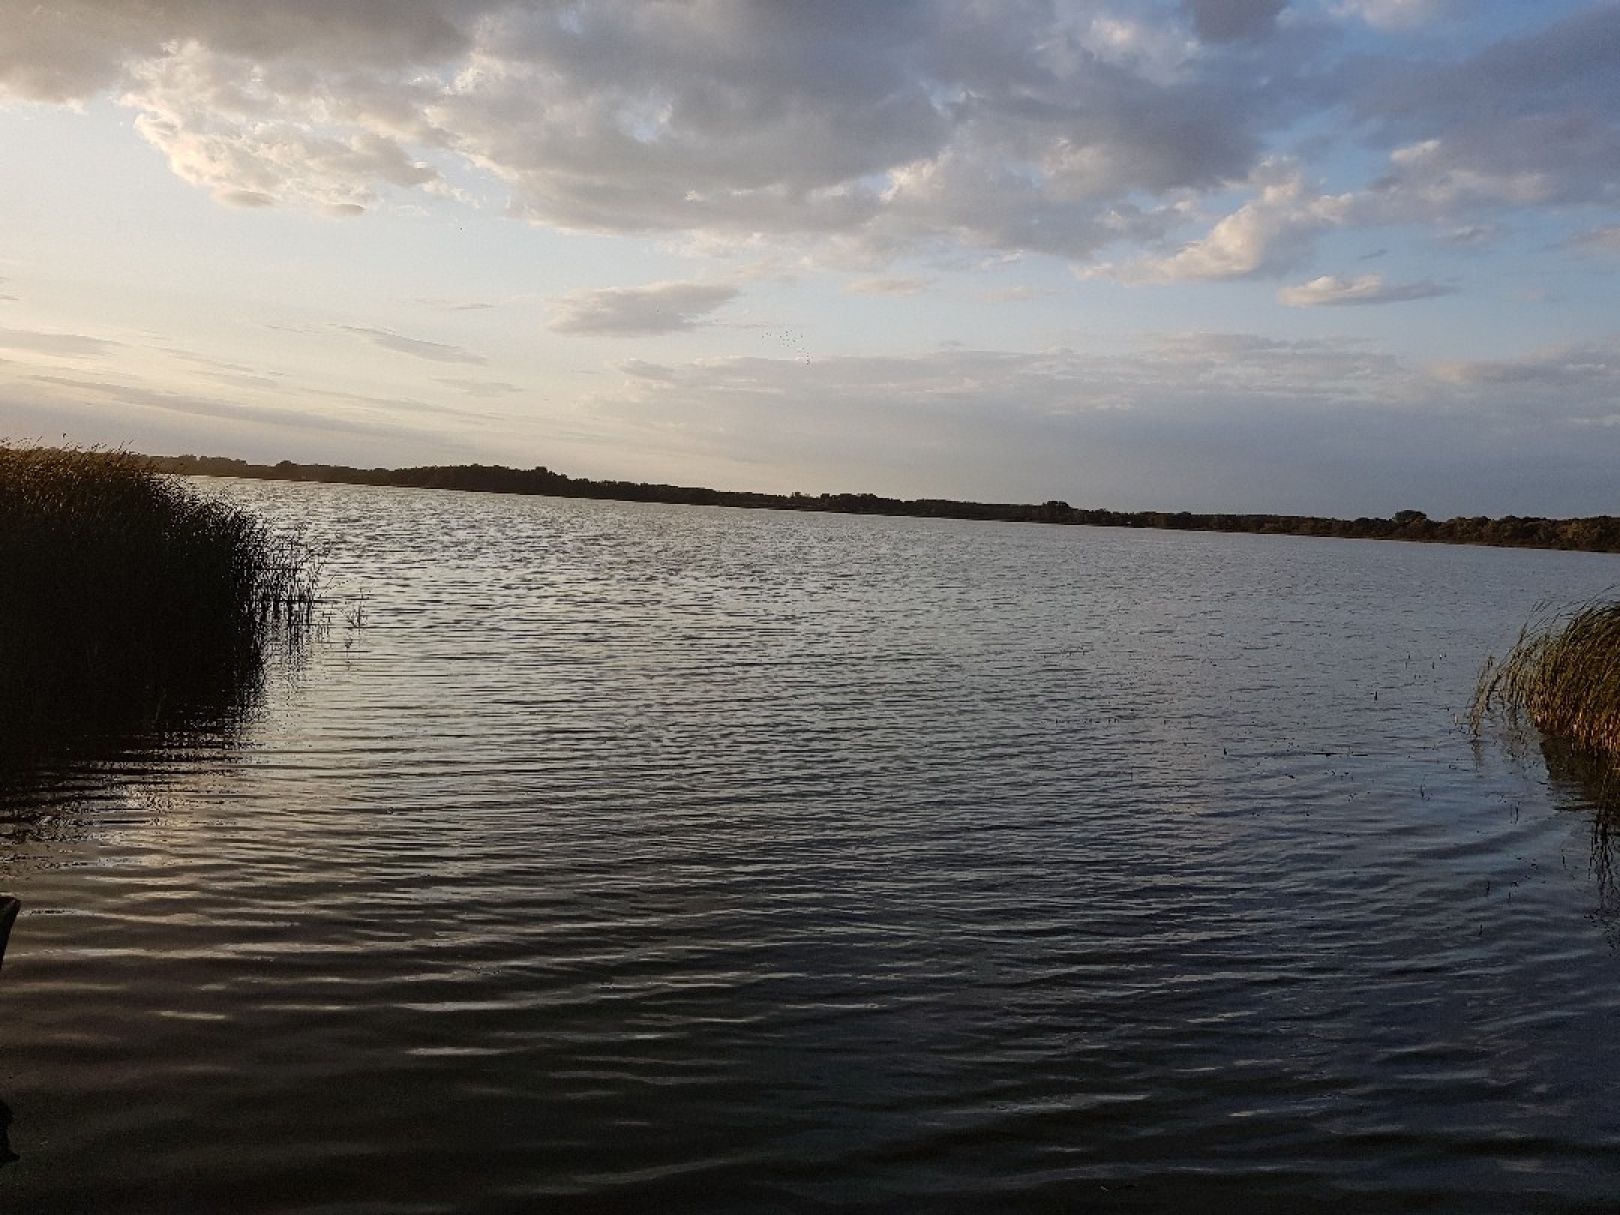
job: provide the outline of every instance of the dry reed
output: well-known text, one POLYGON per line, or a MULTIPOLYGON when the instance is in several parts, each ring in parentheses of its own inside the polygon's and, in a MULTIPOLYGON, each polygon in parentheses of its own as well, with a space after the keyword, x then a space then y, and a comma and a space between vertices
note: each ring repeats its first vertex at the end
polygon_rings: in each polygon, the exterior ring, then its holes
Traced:
POLYGON ((1545 733, 1612 761, 1620 761, 1620 602, 1593 601, 1526 626, 1503 662, 1486 661, 1470 706, 1469 720, 1476 732, 1489 713, 1498 710, 1514 721, 1528 720, 1545 733))
POLYGON ((206 499, 175 478, 157 474, 143 458, 114 452, 0 446, 0 749, 29 748, 88 731, 152 728, 189 703, 241 701, 257 685, 268 641, 280 631, 307 625, 315 602, 317 569, 305 548, 273 532, 248 511, 206 499))

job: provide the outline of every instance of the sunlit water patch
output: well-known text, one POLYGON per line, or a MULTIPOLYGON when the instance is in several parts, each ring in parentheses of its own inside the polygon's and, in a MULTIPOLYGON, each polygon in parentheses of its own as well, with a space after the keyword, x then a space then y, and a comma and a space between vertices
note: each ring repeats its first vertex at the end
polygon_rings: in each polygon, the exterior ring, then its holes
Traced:
POLYGON ((1620 1194, 1620 1012, 1607 838, 1580 779, 1458 725, 1478 668, 1543 598, 1578 599, 1620 582, 1620 560, 1597 555, 717 510, 324 486, 204 483, 330 545, 335 602, 365 594, 360 628, 341 619, 230 737, 177 739, 8 789, 0 816, 0 885, 27 902, 0 980, 0 1098, 13 1113, 0 1205, 18 1211, 986 1210, 1161 1209, 1180 1202, 1268 1209, 1584 1209, 1620 1194))

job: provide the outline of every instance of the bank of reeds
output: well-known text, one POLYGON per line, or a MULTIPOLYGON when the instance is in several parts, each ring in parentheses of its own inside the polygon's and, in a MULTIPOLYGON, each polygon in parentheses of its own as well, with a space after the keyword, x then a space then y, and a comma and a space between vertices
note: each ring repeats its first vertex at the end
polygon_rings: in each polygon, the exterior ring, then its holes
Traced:
POLYGON ((242 704, 258 685, 268 642, 279 631, 307 626, 315 599, 316 570, 307 552, 246 511, 204 498, 182 482, 155 472, 144 458, 116 452, 0 447, 0 751, 33 751, 93 733, 162 728, 168 718, 204 702, 216 709, 242 704))
POLYGON ((1549 620, 1528 625, 1502 662, 1487 662, 1474 695, 1469 717, 1476 731, 1487 714, 1499 709, 1513 719, 1527 719, 1543 732, 1610 761, 1620 761, 1620 603, 1616 602, 1589 602, 1549 620))

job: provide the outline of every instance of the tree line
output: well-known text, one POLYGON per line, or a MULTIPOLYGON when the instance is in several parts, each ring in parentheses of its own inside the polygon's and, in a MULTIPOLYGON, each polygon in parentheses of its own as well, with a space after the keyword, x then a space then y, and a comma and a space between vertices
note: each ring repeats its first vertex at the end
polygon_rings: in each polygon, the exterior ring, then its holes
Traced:
POLYGON ((1356 538, 1612 552, 1620 552, 1620 517, 1547 518, 1471 516, 1435 521, 1419 510, 1403 509, 1388 518, 1361 517, 1353 519, 1292 515, 1135 511, 1077 508, 1057 499, 1038 504, 972 502, 948 499, 899 499, 867 493, 780 494, 573 477, 539 466, 529 469, 477 464, 362 469, 343 465, 280 463, 265 466, 233 458, 189 455, 150 458, 156 470, 175 474, 321 482, 749 508, 1116 527, 1356 538))

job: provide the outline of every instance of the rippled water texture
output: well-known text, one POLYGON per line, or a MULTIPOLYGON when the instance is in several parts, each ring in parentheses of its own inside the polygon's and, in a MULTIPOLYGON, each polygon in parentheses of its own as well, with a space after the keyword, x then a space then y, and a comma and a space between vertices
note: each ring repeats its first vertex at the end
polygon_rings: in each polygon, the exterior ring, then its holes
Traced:
POLYGON ((1574 1210, 1620 1195, 1620 924, 1583 786, 1548 773, 1538 748, 1472 741, 1456 722, 1485 653, 1502 650, 1539 599, 1574 600, 1620 582, 1616 557, 1396 544, 767 513, 339 487, 203 483, 332 542, 339 589, 367 596, 359 631, 340 620, 235 741, 199 738, 10 794, 0 813, 0 886, 27 901, 0 979, 0 1096, 14 1114, 0 1200, 6 1212, 702 1210, 1574 1210))

